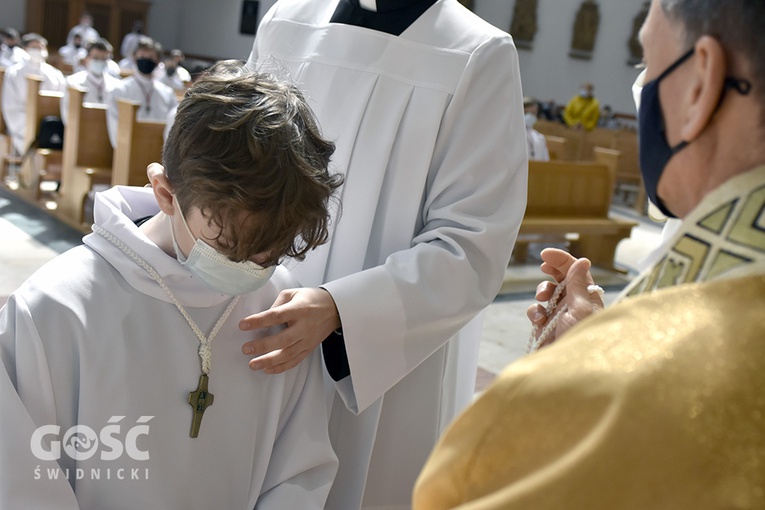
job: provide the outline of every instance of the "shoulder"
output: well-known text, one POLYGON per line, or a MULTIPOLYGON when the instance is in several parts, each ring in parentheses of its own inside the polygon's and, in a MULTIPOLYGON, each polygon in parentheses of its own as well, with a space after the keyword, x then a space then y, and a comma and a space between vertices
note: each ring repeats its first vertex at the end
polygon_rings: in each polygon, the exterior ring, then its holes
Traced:
POLYGON ((113 271, 110 265, 88 247, 82 245, 73 248, 57 256, 45 264, 24 282, 17 292, 29 304, 30 308, 52 301, 66 305, 76 302, 85 302, 99 284, 109 282, 113 271))
POLYGON ((12 65, 5 70, 4 81, 16 79, 17 77, 21 75, 23 76, 23 72, 26 66, 26 61, 21 61, 23 62, 18 62, 12 65))
POLYGON ((466 8, 457 0, 439 0, 402 34, 403 37, 442 49, 472 53, 481 48, 490 47, 515 47, 510 35, 487 22, 466 8))
POLYGON ((70 75, 66 77, 66 81, 68 85, 75 86, 80 86, 84 84, 87 79, 87 75, 88 71, 80 71, 70 75))
POLYGON ((60 78, 61 82, 65 80, 64 75, 60 70, 50 64, 46 63, 42 63, 41 68, 42 73, 47 76, 50 77, 60 78))
POLYGON ((765 275, 706 283, 682 285, 628 299, 581 322, 553 346, 545 349, 530 359, 545 367, 537 372, 545 378, 555 374, 565 379, 563 386, 588 387, 598 379, 622 380, 631 393, 655 390, 658 382, 676 387, 678 396, 697 387, 707 387, 712 391, 727 392, 739 385, 744 388, 753 382, 752 376, 765 386, 765 374, 752 372, 752 360, 765 364, 765 343, 760 341, 765 332, 760 312, 765 306, 765 275), (709 384, 715 380, 725 385, 718 387, 709 384))
POLYGON ((174 92, 172 88, 163 82, 155 78, 152 82, 154 89, 161 93, 164 97, 174 96, 174 92))

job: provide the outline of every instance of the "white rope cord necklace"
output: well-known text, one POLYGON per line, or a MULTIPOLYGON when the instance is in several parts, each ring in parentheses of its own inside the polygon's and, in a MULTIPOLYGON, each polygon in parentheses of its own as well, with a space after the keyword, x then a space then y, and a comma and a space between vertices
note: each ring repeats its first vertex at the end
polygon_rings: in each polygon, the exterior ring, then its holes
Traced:
MULTIPOLYGON (((538 350, 545 342, 550 335, 557 327, 560 316, 568 311, 568 305, 564 304, 563 306, 548 323, 539 335, 537 336, 539 328, 537 325, 533 325, 526 351, 527 354, 538 350)), ((557 303, 566 285, 565 281, 559 283, 546 305, 546 316, 549 318, 556 310, 557 303)))
POLYGON ((188 403, 194 408, 190 437, 194 438, 198 436, 201 420, 205 410, 213 404, 213 394, 208 391, 209 377, 212 353, 211 343, 231 313, 238 302, 239 296, 233 298, 208 335, 205 336, 177 299, 156 270, 136 253, 112 234, 98 225, 94 224, 91 229, 122 251, 139 266, 145 270, 159 285, 182 315, 199 340, 198 354, 201 360, 202 373, 200 377, 197 390, 189 393, 188 403))

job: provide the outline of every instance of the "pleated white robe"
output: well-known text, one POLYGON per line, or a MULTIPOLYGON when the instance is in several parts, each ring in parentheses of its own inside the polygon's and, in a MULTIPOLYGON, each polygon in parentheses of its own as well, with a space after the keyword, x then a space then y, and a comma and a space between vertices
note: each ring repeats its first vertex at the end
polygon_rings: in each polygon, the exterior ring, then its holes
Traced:
MULTIPOLYGON (((215 399, 205 412, 198 438, 189 438, 192 414, 187 395, 196 389, 200 374, 199 340, 160 286, 124 252, 98 234, 85 237, 86 246, 78 246, 48 263, 22 285, 0 312, 0 509, 105 510, 322 509, 338 466, 328 436, 320 354, 316 352, 292 370, 274 377, 251 371, 240 347, 253 336, 237 329, 237 316, 270 306, 280 290, 296 283, 281 267, 261 290, 242 297, 213 341, 209 388, 215 399), (66 434, 73 426, 90 427, 99 437, 78 450, 90 458, 77 460, 64 451, 78 440, 66 434), (60 460, 40 460, 31 447, 35 444, 51 452, 53 440, 62 442, 60 460), (136 426, 148 427, 133 442, 148 458, 128 452, 130 432, 136 426), (117 427, 110 433, 125 449, 114 452, 101 432, 107 427, 117 427), (59 426, 60 430, 35 441, 34 431, 43 426, 59 426)), ((232 298, 213 291, 144 236, 131 221, 159 211, 150 189, 118 187, 96 196, 95 221, 153 266, 205 335, 211 330, 232 298)))
POLYGON ((323 133, 338 145, 332 168, 346 176, 342 194, 342 214, 334 213, 335 228, 331 240, 292 269, 304 286, 322 285, 332 294, 340 313, 351 373, 331 391, 330 433, 341 467, 326 508, 342 510, 365 508, 408 508, 414 481, 444 426, 471 400, 474 389, 481 324, 479 312, 492 301, 500 287, 526 204, 527 159, 517 54, 511 37, 473 15, 455 0, 440 0, 399 36, 348 25, 329 23, 337 2, 333 0, 282 0, 263 18, 250 59, 251 66, 287 68, 317 114, 323 133))

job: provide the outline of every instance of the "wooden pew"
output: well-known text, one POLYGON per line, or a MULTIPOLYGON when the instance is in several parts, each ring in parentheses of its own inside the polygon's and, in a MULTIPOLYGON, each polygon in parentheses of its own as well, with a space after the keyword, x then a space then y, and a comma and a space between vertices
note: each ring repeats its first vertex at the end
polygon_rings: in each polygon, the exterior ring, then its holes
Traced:
POLYGON ((552 135, 544 135, 551 161, 552 160, 557 160, 568 161, 573 160, 573 145, 565 138, 552 135))
POLYGON ((614 176, 605 164, 549 161, 550 162, 529 161, 528 202, 512 258, 519 262, 525 262, 529 244, 533 242, 548 242, 553 239, 570 241, 570 252, 575 256, 589 258, 593 265, 621 272, 626 272, 613 266, 615 250, 619 241, 630 236, 632 228, 637 223, 612 218, 608 216, 613 190, 614 176))
POLYGON ((647 200, 645 189, 639 164, 638 143, 636 133, 624 130, 619 130, 616 134, 615 144, 614 149, 619 150, 622 155, 617 169, 616 180, 616 192, 625 192, 628 194, 635 193, 633 207, 639 214, 646 214, 647 210, 647 200))
POLYGON ((556 151, 557 158, 550 158, 568 161, 591 161, 595 159, 594 154, 595 147, 618 150, 621 154, 616 171, 616 193, 624 192, 626 197, 630 197, 634 194, 633 208, 640 213, 645 215, 646 201, 638 159, 638 143, 636 131, 624 129, 612 129, 596 128, 592 131, 574 130, 561 123, 551 121, 539 120, 534 127, 548 138, 553 137, 552 150, 556 151), (563 149, 556 148, 562 144, 566 147, 563 149), (566 142, 555 142, 561 138, 566 142))
MULTIPOLYGON (((49 180, 59 181, 62 168, 62 150, 37 149, 34 154, 22 163, 19 176, 21 185, 14 191, 19 195, 28 200, 35 202, 40 199, 40 185, 42 181, 49 180)), ((40 91, 42 78, 34 75, 26 76, 27 84, 27 98, 24 141, 23 146, 28 147, 35 140, 41 120, 47 116, 60 116, 60 103, 64 93, 55 91, 40 91)))
POLYGON ((596 147, 593 148, 593 160, 597 163, 607 166, 611 174, 612 181, 615 186, 617 171, 618 173, 619 163, 622 156, 621 151, 602 147, 596 147))
POLYGON ((83 103, 85 90, 73 87, 68 87, 69 99, 64 140, 62 181, 58 203, 57 216, 74 227, 83 228, 83 203, 88 193, 95 184, 109 185, 111 181, 111 168, 113 157, 113 150, 108 136, 105 105, 83 103))
POLYGON ((149 163, 161 161, 165 122, 153 121, 137 121, 136 116, 139 105, 120 98, 118 102, 118 123, 117 146, 114 151, 113 157, 111 186, 122 185, 141 186, 149 182, 146 173, 146 169, 149 163))

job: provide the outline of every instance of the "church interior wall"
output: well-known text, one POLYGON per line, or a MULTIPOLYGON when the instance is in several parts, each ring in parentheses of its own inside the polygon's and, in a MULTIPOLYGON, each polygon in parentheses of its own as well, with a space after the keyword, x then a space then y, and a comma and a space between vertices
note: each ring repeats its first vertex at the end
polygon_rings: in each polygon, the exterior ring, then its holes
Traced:
MULTIPOLYGON (((627 63, 630 57, 628 42, 632 32, 633 20, 644 6, 644 0, 599 0, 600 21, 591 60, 576 59, 569 56, 576 14, 583 0, 537 0, 537 29, 531 49, 519 49, 519 60, 524 93, 545 101, 551 99, 564 104, 577 92, 581 83, 592 82, 595 88, 594 93, 603 105, 609 104, 616 112, 636 114, 631 87, 639 71, 627 63)), ((495 0, 474 0, 474 11, 483 18, 503 30, 508 31, 512 20, 515 1, 495 0)))
MULTIPOLYGON (((599 0, 600 22, 591 61, 569 57, 575 15, 583 0, 538 0, 537 15, 537 29, 531 49, 519 49, 519 57, 524 94, 532 95, 541 100, 552 99, 559 103, 566 103, 576 92, 582 82, 589 81, 595 85, 595 95, 603 105, 610 104, 615 111, 634 114, 631 86, 639 71, 626 64, 629 57, 628 40, 632 31, 633 20, 643 6, 645 0, 599 0)), ((238 33, 243 0, 154 0, 149 12, 148 33, 160 41, 167 49, 177 47, 188 54, 221 58, 247 58, 252 46, 253 36, 238 33)), ((474 12, 502 30, 509 30, 516 0, 474 0, 474 12)), ((3 15, 0 25, 25 29, 26 0, 3 0, 3 15)), ((276 0, 260 0, 258 18, 262 17, 276 0)), ((121 41, 111 41, 117 48, 121 41)))
POLYGON ((23 32, 26 26, 26 0, 2 0, 2 8, 0 11, 0 27, 11 27, 15 28, 21 32, 23 32))

